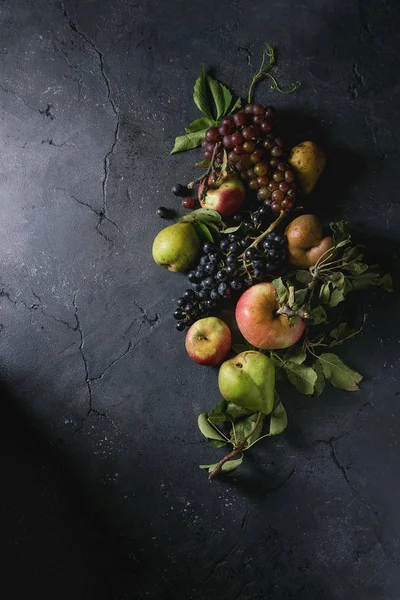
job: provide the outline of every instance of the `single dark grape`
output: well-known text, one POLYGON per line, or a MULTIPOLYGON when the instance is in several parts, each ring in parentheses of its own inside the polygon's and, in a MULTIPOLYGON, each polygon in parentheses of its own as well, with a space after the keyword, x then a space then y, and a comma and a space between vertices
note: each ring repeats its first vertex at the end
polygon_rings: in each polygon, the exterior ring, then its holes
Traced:
POLYGON ((230 277, 231 277, 237 274, 237 269, 235 264, 228 264, 226 268, 226 274, 230 277))
POLYGON ((177 196, 184 197, 189 196, 191 192, 187 187, 183 185, 178 183, 173 186, 171 190, 173 194, 177 196))
POLYGON ((200 261, 200 265, 205 266, 209 261, 209 257, 206 253, 205 255, 201 256, 200 261))
POLYGON ((206 132, 205 136, 208 142, 213 142, 215 143, 218 139, 219 135, 218 128, 216 127, 210 127, 206 132))
POLYGON ((196 283, 198 280, 197 276, 195 271, 190 271, 187 278, 188 278, 188 281, 192 283, 196 283))
POLYGON ((194 300, 196 296, 196 295, 192 289, 186 289, 182 296, 184 299, 189 300, 194 300))
POLYGON ((224 251, 225 249, 226 251, 230 243, 228 238, 226 237, 225 237, 221 240, 220 245, 220 249, 224 251))
POLYGON ((183 317, 182 311, 178 309, 176 309, 173 314, 173 317, 178 320, 181 320, 183 317))
POLYGON ((182 308, 184 305, 186 301, 185 300, 183 297, 180 297, 177 301, 177 306, 180 308, 182 308))
POLYGON ((186 325, 184 321, 179 321, 176 325, 176 329, 179 331, 183 331, 185 329, 186 325))
POLYGON ((250 248, 248 248, 245 253, 245 255, 246 259, 251 260, 256 259, 254 258, 258 257, 258 252, 256 248, 254 247, 250 248))
POLYGON ((203 252, 206 254, 214 250, 214 244, 210 242, 205 242, 202 247, 203 252))
POLYGON ((225 271, 221 270, 217 272, 216 277, 217 281, 225 281, 227 278, 227 273, 225 271))
POLYGON ((192 283, 192 288, 194 292, 198 293, 200 292, 202 288, 201 289, 201 284, 199 283, 192 283))
POLYGON ((182 201, 182 204, 183 208, 191 210, 195 208, 196 204, 196 199, 190 196, 186 196, 182 201))
POLYGON ((229 245, 228 250, 230 253, 234 255, 239 253, 240 251, 240 246, 235 242, 234 242, 229 245))
POLYGON ((193 304, 189 303, 184 306, 183 311, 184 312, 189 315, 194 311, 194 307, 193 304))
POLYGON ((207 288, 209 289, 213 287, 214 283, 214 279, 211 277, 206 277, 202 282, 202 286, 203 288, 207 288))
POLYGON ((218 266, 214 263, 208 263, 204 268, 205 273, 209 275, 213 275, 214 274, 217 267, 218 266))
POLYGON ((218 300, 219 297, 218 290, 219 289, 215 288, 211 290, 210 294, 210 298, 215 301, 218 300))
POLYGON ((235 214, 233 217, 234 222, 237 223, 241 223, 243 219, 243 216, 239 214, 235 214))
POLYGON ((159 218, 167 219, 172 218, 173 215, 171 210, 170 210, 165 207, 162 206, 157 209, 157 216, 161 217, 159 218))
POLYGON ((242 283, 241 281, 237 279, 233 279, 230 283, 230 287, 234 290, 238 290, 241 289, 242 285, 242 283))
POLYGON ((232 264, 234 264, 236 261, 236 256, 232 255, 230 255, 225 258, 225 262, 227 265, 232 264))
POLYGON ((245 125, 247 121, 246 117, 246 113, 242 111, 239 111, 239 112, 233 115, 233 119, 236 126, 240 127, 245 125))

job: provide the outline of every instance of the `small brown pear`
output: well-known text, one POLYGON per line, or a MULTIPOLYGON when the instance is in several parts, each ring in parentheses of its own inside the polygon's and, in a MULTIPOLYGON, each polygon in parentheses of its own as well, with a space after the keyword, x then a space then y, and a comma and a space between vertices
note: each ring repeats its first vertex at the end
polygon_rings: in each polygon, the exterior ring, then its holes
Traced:
POLYGON ((315 265, 319 258, 324 254, 329 255, 329 251, 334 245, 332 236, 323 237, 323 227, 321 222, 315 215, 307 214, 298 217, 291 222, 286 230, 286 235, 288 242, 288 248, 289 262, 293 265, 300 268, 309 268, 315 265))

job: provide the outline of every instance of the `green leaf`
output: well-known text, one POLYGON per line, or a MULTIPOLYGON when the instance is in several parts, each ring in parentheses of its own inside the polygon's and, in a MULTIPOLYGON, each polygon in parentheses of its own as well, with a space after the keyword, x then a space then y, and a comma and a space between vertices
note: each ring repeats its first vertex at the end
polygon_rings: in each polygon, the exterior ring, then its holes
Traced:
POLYGON ((214 101, 216 112, 216 119, 218 120, 224 115, 225 115, 231 105, 232 101, 232 95, 228 88, 219 82, 215 80, 209 76, 207 76, 207 81, 214 101))
POLYGON ((207 226, 202 222, 198 220, 194 222, 194 225, 199 238, 202 241, 209 241, 212 243, 214 242, 213 237, 210 232, 207 226))
POLYGON ((342 362, 337 355, 330 353, 324 353, 317 358, 321 362, 324 374, 327 380, 334 386, 341 390, 354 391, 360 389, 357 385, 363 378, 360 374, 353 370, 342 362))
POLYGON ((324 308, 320 305, 315 308, 311 310, 309 314, 309 318, 307 319, 307 323, 314 326, 328 321, 327 314, 324 308))
POLYGON ((312 276, 309 270, 299 270, 297 271, 296 272, 296 279, 302 283, 307 284, 311 282, 312 280, 312 276))
POLYGON ((195 148, 201 145, 201 142, 205 134, 205 130, 196 132, 192 133, 189 133, 185 135, 176 137, 174 146, 170 154, 174 154, 175 153, 184 151, 195 148))
POLYGON ((329 333, 329 336, 336 340, 329 345, 332 347, 338 345, 342 343, 349 338, 353 337, 361 331, 362 327, 358 330, 355 329, 349 326, 347 322, 344 322, 340 324, 329 333))
POLYGON ((344 268, 354 276, 357 276, 363 273, 369 269, 367 268, 369 268, 367 264, 360 261, 355 261, 348 264, 344 263, 344 268))
POLYGON ((275 279, 271 282, 274 287, 276 288, 277 292, 278 299, 281 303, 287 300, 289 293, 289 292, 283 281, 281 277, 276 279, 275 279))
POLYGON ((198 426, 201 432, 206 438, 216 440, 222 441, 226 441, 213 425, 208 421, 206 413, 201 413, 198 418, 198 426))
POLYGON ((233 419, 249 415, 252 411, 245 408, 239 406, 231 402, 230 402, 228 403, 227 404, 226 411, 228 416, 232 419, 233 419))
POLYGON ((207 418, 208 421, 215 425, 229 420, 227 413, 227 402, 224 400, 222 400, 208 413, 207 418))
POLYGON ((229 112, 229 116, 230 115, 237 111, 241 108, 242 102, 241 98, 238 98, 229 112))
POLYGON ((195 83, 193 91, 193 99, 196 105, 199 109, 204 114, 210 119, 213 120, 213 117, 210 108, 208 100, 207 81, 207 77, 205 69, 202 69, 201 73, 195 83))
POLYGON ((286 429, 287 425, 287 414, 285 409, 282 403, 278 403, 271 414, 269 434, 271 436, 277 435, 281 433, 286 429))
POLYGON ((241 226, 241 224, 239 224, 239 225, 231 227, 228 228, 222 231, 223 234, 226 234, 233 233, 239 230, 241 226))
POLYGON ((185 128, 186 133, 190 134, 188 133, 204 132, 210 127, 213 125, 213 121, 206 117, 202 117, 195 120, 186 127, 185 128))
POLYGON ((309 291, 307 288, 303 288, 305 289, 299 289, 295 291, 294 298, 295 302, 294 303, 294 307, 297 308, 303 306, 309 291))
MULTIPOLYGON (((230 460, 223 464, 221 470, 224 472, 229 472, 234 470, 240 466, 242 464, 243 460, 243 455, 238 459, 230 460)), ((211 465, 200 465, 198 466, 202 469, 207 469, 210 474, 216 467, 217 467, 218 463, 215 463, 211 465)))
MULTIPOLYGON (((259 413, 253 413, 234 424, 235 429, 235 433, 233 433, 233 428, 232 426, 231 441, 235 441, 239 444, 243 441, 246 436, 250 434, 255 425, 259 415, 259 413)), ((254 437, 257 431, 261 432, 262 428, 262 419, 260 416, 260 421, 254 433, 251 437, 254 438, 254 442, 260 434, 259 432, 256 437, 254 437)))
POLYGON ((330 284, 331 283, 327 282, 323 284, 322 283, 319 294, 320 299, 323 304, 328 304, 330 296, 330 284))
POLYGON ((186 215, 180 219, 179 223, 186 222, 204 221, 207 222, 220 222, 221 218, 220 214, 212 209, 201 208, 192 211, 187 215, 186 215))
POLYGON ((330 227, 334 235, 335 246, 340 247, 342 246, 341 242, 346 242, 351 239, 347 224, 345 221, 340 221, 338 222, 331 222, 330 227))
POLYGON ((208 443, 212 446, 216 448, 219 448, 227 445, 228 442, 227 441, 223 441, 212 439, 207 438, 208 443))
POLYGON ((300 364, 294 362, 289 360, 285 364, 284 366, 289 382, 293 384, 296 388, 299 391, 305 395, 311 395, 314 391, 314 386, 317 379, 317 375, 313 368, 300 364))
POLYGON ((210 160, 205 160, 195 163, 195 167, 203 169, 207 169, 208 168, 210 164, 210 160))
POLYGON ((289 360, 297 364, 302 364, 305 360, 307 355, 305 350, 301 347, 292 347, 288 349, 288 350, 285 354, 284 359, 285 361, 289 360))
POLYGON ((330 307, 334 307, 336 306, 345 299, 344 292, 340 289, 334 289, 331 294, 329 299, 328 306, 330 307))
POLYGON ((330 277, 330 280, 334 288, 343 289, 344 285, 345 277, 343 273, 339 271, 335 271, 337 272, 332 273, 330 277))
POLYGON ((384 273, 386 274, 382 274, 375 282, 374 285, 381 287, 383 289, 388 292, 393 292, 393 282, 392 277, 390 273, 384 273))
POLYGON ((317 360, 313 363, 312 367, 318 376, 314 385, 314 392, 316 396, 317 396, 321 395, 324 389, 325 385, 325 376, 323 371, 322 364, 317 360))

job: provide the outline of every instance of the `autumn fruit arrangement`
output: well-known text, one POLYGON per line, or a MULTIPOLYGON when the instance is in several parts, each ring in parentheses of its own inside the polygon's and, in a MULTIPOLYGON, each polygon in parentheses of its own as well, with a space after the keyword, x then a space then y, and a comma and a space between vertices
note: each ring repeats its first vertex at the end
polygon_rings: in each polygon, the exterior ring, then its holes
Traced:
MULTIPOLYGON (((364 259, 365 247, 353 243, 347 224, 341 221, 325 226, 317 216, 307 211, 307 196, 313 192, 325 167, 325 153, 312 141, 307 140, 288 150, 280 132, 280 115, 273 107, 252 103, 255 84, 268 76, 274 90, 282 91, 271 70, 275 62, 275 49, 267 44, 264 51, 261 66, 253 78, 245 105, 240 99, 234 100, 228 88, 202 71, 194 86, 194 102, 203 114, 186 128, 186 134, 176 138, 172 154, 201 146, 204 159, 195 164, 203 173, 188 184, 177 184, 172 190, 189 212, 176 223, 161 230, 155 238, 152 251, 155 263, 173 272, 187 272, 188 286, 177 302, 174 313, 177 331, 186 331, 185 346, 189 357, 200 365, 219 366, 218 383, 221 400, 198 418, 199 430, 214 448, 232 447, 223 457, 213 464, 201 465, 209 474, 210 482, 221 473, 232 471, 242 463, 245 453, 261 439, 281 434, 287 426, 287 415, 277 390, 280 381, 285 380, 306 396, 321 395, 327 381, 339 390, 356 391, 363 377, 344 363, 332 350, 362 331, 364 316, 356 329, 339 320, 337 306, 346 300, 348 294, 371 286, 379 286, 390 292, 392 288, 391 276, 364 259), (236 344, 230 328, 217 314, 223 303, 231 307, 241 339, 236 344)), ((171 211, 160 206, 158 215, 167 219, 171 211)), ((288 92, 299 87, 297 82, 288 92)))

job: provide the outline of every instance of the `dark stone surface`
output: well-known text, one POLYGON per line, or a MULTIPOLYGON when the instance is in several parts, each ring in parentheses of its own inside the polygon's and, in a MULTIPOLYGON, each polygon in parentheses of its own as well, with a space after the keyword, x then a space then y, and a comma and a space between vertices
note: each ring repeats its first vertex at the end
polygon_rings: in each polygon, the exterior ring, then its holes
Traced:
POLYGON ((328 388, 321 399, 304 399, 284 389, 290 425, 283 437, 257 447, 241 472, 210 486, 197 465, 216 456, 197 432, 196 415, 213 404, 217 396, 216 371, 199 368, 188 359, 170 313, 185 283, 183 277, 165 272, 152 264, 151 241, 164 223, 154 215, 158 205, 174 206, 169 189, 175 181, 187 181, 193 171, 193 153, 168 157, 174 137, 198 114, 191 100, 192 83, 204 65, 241 95, 245 93, 264 41, 276 42, 282 54, 278 69, 285 81, 303 80, 298 93, 285 96, 268 91, 268 83, 259 86, 257 98, 283 109, 293 142, 312 137, 327 149, 330 165, 313 200, 319 214, 348 219, 385 265, 398 275, 398 233, 400 225, 398 146, 399 133, 398 4, 393 0, 296 2, 291 0, 205 3, 114 0, 5 0, 1 1, 0 88, 2 154, 0 239, 1 263, 0 332, 2 395, 2 542, 6 556, 0 590, 6 600, 25 598, 154 598, 269 600, 398 600, 400 593, 399 381, 398 291, 390 296, 378 290, 357 295, 357 311, 369 314, 363 334, 343 349, 343 356, 366 376, 360 391, 352 396, 328 388))

